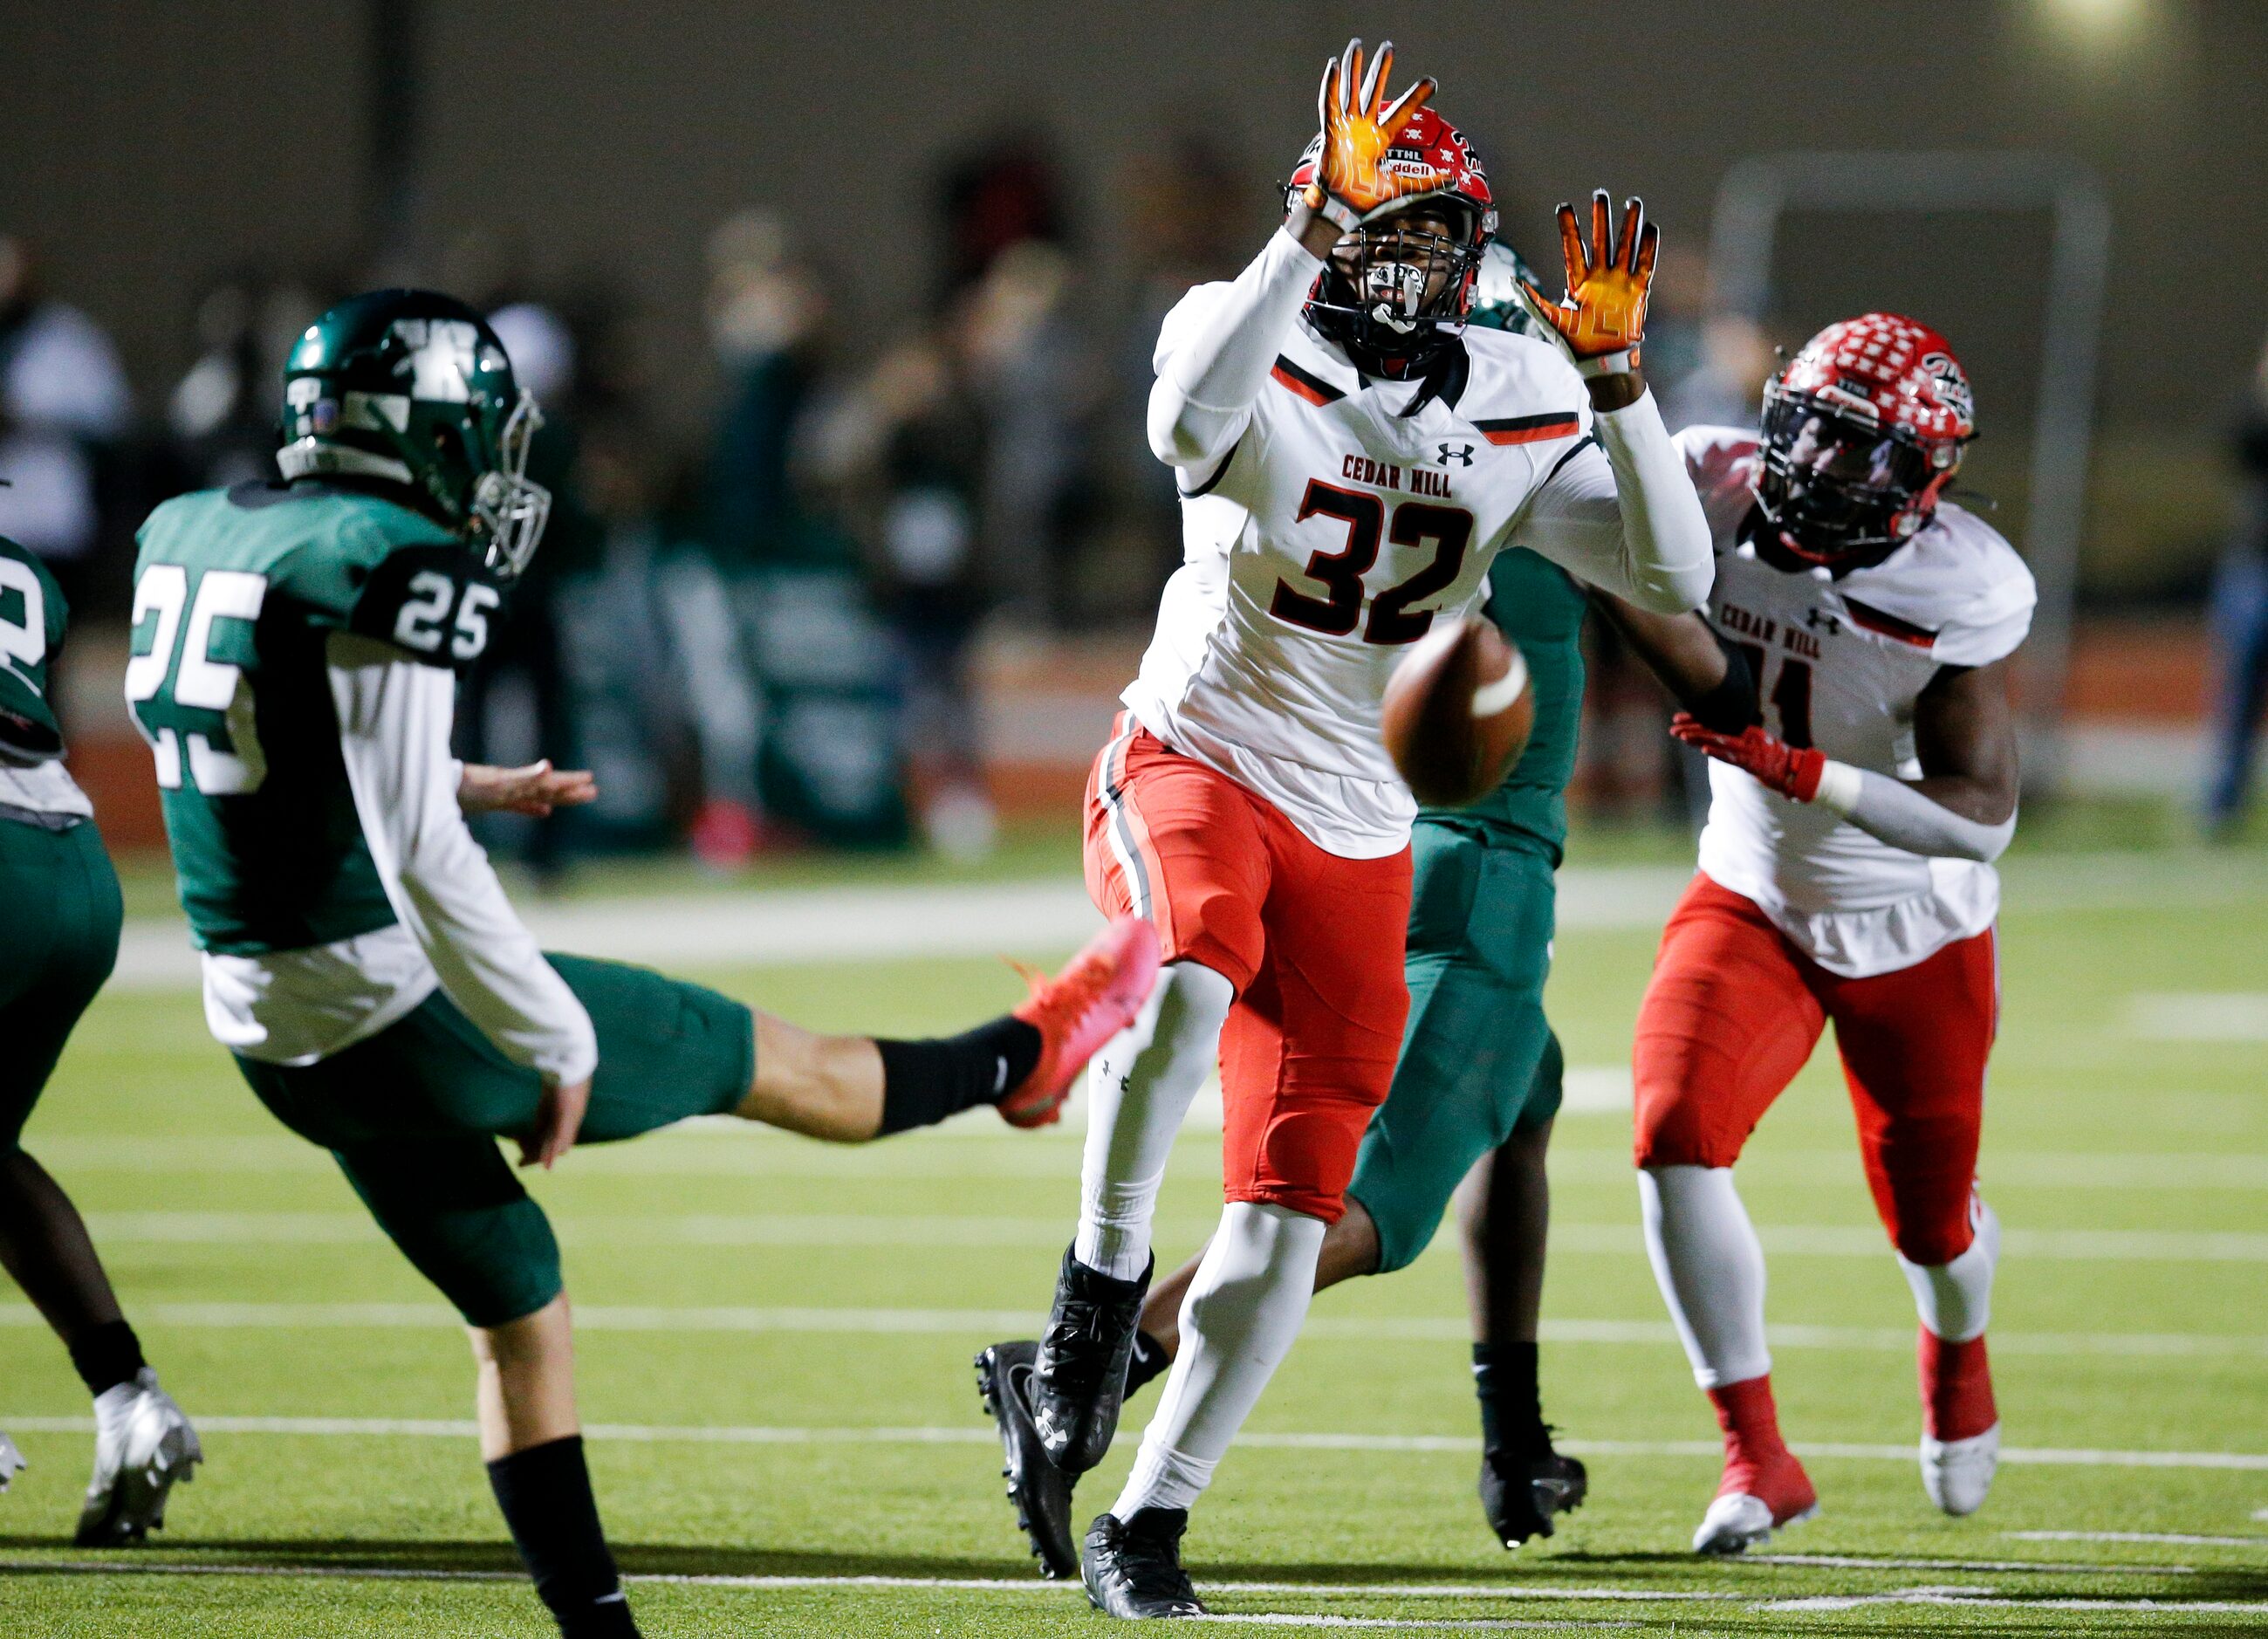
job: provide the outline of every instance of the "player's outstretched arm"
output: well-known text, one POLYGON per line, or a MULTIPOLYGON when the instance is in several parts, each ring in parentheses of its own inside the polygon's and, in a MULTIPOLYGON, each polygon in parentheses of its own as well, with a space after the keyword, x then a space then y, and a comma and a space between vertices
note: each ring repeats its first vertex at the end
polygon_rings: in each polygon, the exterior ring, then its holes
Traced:
POLYGON ((1316 180, 1292 206, 1282 228, 1227 289, 1194 293, 1166 321, 1153 360, 1157 373, 1147 423, 1151 447, 1159 459, 1190 477, 1184 488, 1197 488, 1230 456, 1324 261, 1340 237, 1385 210, 1442 185, 1440 174, 1389 171, 1385 159, 1392 142, 1431 98, 1434 82, 1423 79, 1390 101, 1387 93, 1395 54, 1389 41, 1366 69, 1362 43, 1357 40, 1326 65, 1317 103, 1322 138, 1316 180))
POLYGON ((1944 667, 1923 690, 1915 705, 1915 742, 1924 777, 1910 782, 1830 759, 1815 748, 1792 748, 1755 726, 1736 735, 1716 732, 1683 715, 1673 721, 1673 733, 1714 757, 1742 768, 1769 787, 1794 801, 1821 803, 1887 844, 1920 855, 1992 861, 2004 851, 2015 828, 2019 794, 2017 743, 2003 660, 1980 668, 1944 667))
POLYGON ((458 790, 459 807, 467 814, 507 812, 531 817, 548 817, 558 808, 581 806, 593 801, 598 794, 593 775, 588 771, 556 769, 548 758, 519 768, 463 764, 458 790))
POLYGON ((1609 200, 1602 189, 1593 196, 1593 243, 1587 248, 1572 205, 1558 208, 1567 291, 1556 303, 1523 282, 1523 300, 1584 380, 1594 413, 1593 430, 1604 459, 1585 450, 1556 470, 1531 499, 1516 538, 1591 584, 1656 614, 1674 615, 1701 607, 1713 580, 1713 554, 1708 527, 1683 455, 1673 442, 1639 372, 1638 360, 1658 250, 1659 230, 1645 220, 1641 201, 1628 200, 1619 239, 1612 234, 1609 200))
POLYGON ((327 659, 345 769, 366 842, 394 911, 433 963, 446 994, 513 1061, 541 1072, 549 1089, 537 1130, 526 1136, 526 1160, 549 1165, 571 1144, 586 1083, 598 1060, 595 1037, 587 1014, 514 913, 485 854, 471 837, 460 806, 461 769, 448 750, 455 689, 453 675, 376 639, 342 632, 329 639, 327 659))
POLYGON ((1760 720, 1757 685, 1745 657, 1697 614, 1654 615, 1604 593, 1593 592, 1592 602, 1688 714, 1707 728, 1734 735, 1760 720))

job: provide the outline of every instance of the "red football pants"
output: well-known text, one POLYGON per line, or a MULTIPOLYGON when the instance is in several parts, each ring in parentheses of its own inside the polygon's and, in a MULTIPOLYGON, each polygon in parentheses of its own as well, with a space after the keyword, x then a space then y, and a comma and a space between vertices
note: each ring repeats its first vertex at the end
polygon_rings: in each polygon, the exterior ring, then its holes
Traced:
POLYGON ((1969 1211, 1980 1133, 1986 1065, 1997 1023, 1997 967, 1992 931, 1955 943, 1904 970, 1857 979, 1832 974, 1800 951, 1750 900, 1697 875, 1668 923, 1638 1023, 1634 1045, 1637 1164, 1730 1167, 1769 1106, 1802 1067, 1830 1019, 1855 1114, 1866 1172, 1880 1216, 1902 1255, 1917 1265, 1940 1266, 1967 1250, 1972 1237, 1969 1211))
POLYGON ((1227 1200, 1275 1204, 1330 1222, 1338 1219, 1363 1132, 1389 1088, 1409 1007, 1403 968, 1411 883, 1410 850, 1368 860, 1341 858, 1319 847, 1270 803, 1234 780, 1170 749, 1123 713, 1090 778, 1084 865, 1091 897, 1107 915, 1141 913, 1157 927, 1165 962, 1192 961, 1223 974, 1237 991, 1221 1039, 1224 1190, 1227 1200))

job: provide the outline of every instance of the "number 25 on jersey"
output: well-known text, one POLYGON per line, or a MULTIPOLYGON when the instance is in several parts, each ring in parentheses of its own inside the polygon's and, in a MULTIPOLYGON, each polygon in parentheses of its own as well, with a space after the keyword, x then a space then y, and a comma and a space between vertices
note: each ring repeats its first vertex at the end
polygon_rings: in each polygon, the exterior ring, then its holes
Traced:
POLYGON ((249 646, 249 626, 258 618, 269 588, 268 577, 242 571, 208 569, 199 576, 192 602, 188 572, 179 565, 150 564, 136 584, 132 610, 136 643, 125 675, 125 694, 136 725, 152 748, 158 786, 166 791, 182 788, 185 771, 196 790, 210 796, 255 792, 265 778, 268 765, 255 731, 253 695, 240 665, 219 657, 215 651, 249 646), (139 643, 145 624, 153 622, 146 651, 139 643), (232 628, 246 634, 234 644, 229 640, 232 628))

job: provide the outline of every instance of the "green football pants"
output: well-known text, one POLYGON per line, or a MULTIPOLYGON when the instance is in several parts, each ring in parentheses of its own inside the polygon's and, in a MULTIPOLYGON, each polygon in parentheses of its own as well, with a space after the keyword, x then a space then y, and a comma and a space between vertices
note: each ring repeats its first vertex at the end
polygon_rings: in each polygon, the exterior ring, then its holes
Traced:
POLYGON ((1552 863, 1538 853, 1485 844, 1454 826, 1421 820, 1413 835, 1414 887, 1405 964, 1411 1008, 1390 1093, 1367 1128, 1349 1192, 1371 1215, 1381 1240, 1380 1274, 1405 1267, 1427 1246, 1460 1183, 1476 1162, 1517 1131, 1529 1131, 1553 1119, 1561 1104, 1564 1059, 1542 1006, 1554 927, 1555 886, 1552 863))
MULTIPOLYGON (((272 1113, 296 1133, 333 1151, 343 1172, 389 1237, 474 1325, 496 1325, 539 1310, 563 1290, 559 1248, 541 1207, 526 1195, 496 1140, 527 1130, 536 1113, 542 1084, 536 1072, 512 1063, 438 990, 410 1013, 377 1034, 311 1066, 283 1067, 238 1058, 243 1075, 272 1113)), ((694 1115, 730 1112, 747 1094, 755 1067, 754 1015, 743 1003, 643 968, 566 955, 548 958, 590 1013, 600 1059, 578 1144, 623 1140, 694 1115)))
POLYGON ((112 971, 119 947, 123 908, 118 880, 94 823, 82 822, 63 829, 0 817, 0 1151, 12 1151, 72 1030, 112 971))

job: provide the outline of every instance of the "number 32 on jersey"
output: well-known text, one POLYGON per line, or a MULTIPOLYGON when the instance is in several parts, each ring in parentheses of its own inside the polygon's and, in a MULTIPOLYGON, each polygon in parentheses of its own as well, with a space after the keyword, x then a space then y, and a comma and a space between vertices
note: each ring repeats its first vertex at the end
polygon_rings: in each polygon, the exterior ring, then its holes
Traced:
POLYGON ((1379 495, 1311 480, 1295 516, 1300 521, 1317 517, 1337 520, 1346 528, 1343 544, 1317 550, 1304 568, 1304 576, 1327 589, 1322 599, 1279 579, 1270 605, 1270 614, 1294 625, 1333 636, 1351 636, 1360 624, 1364 641, 1389 646, 1415 643, 1430 631, 1436 611, 1411 607, 1454 585, 1462 569, 1474 528, 1474 516, 1464 509, 1407 499, 1395 506, 1389 522, 1379 495), (1382 538, 1399 547, 1432 547, 1432 557, 1406 579, 1367 602, 1364 577, 1377 563, 1382 538))

